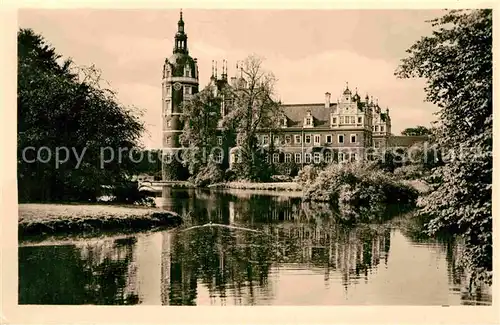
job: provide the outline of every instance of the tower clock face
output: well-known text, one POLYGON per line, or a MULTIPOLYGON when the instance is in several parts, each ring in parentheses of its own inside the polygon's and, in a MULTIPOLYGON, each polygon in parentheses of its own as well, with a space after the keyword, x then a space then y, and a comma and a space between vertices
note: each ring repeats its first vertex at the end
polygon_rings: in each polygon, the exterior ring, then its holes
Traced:
POLYGON ((180 90, 182 86, 181 85, 179 82, 176 82, 174 85, 174 89, 178 91, 180 90))

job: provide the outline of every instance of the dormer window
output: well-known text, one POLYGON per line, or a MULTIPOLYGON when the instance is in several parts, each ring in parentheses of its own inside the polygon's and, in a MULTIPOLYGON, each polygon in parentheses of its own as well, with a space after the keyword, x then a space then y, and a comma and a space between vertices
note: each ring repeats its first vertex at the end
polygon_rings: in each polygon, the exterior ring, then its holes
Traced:
POLYGON ((313 127, 313 116, 311 115, 311 111, 309 111, 308 110, 307 115, 304 119, 304 127, 313 127))
POLYGON ((190 77, 191 73, 191 69, 190 69, 189 65, 186 65, 184 71, 184 76, 186 77, 190 77))
POLYGON ((287 117, 285 116, 283 116, 281 120, 281 126, 283 127, 287 127, 287 117))

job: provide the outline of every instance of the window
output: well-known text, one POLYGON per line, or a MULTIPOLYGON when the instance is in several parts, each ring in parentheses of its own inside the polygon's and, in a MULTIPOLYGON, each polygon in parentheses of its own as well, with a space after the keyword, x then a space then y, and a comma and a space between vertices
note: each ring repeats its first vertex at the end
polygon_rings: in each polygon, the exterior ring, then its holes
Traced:
POLYGON ((383 132, 384 132, 384 126, 380 126, 380 131, 383 132))
POLYGON ((344 124, 344 118, 342 115, 340 118, 340 124, 344 124))
POLYGON ((311 154, 309 153, 305 153, 305 163, 311 163, 311 154))
POLYGON ((217 150, 217 153, 216 151, 214 159, 216 163, 222 163, 223 157, 222 150, 217 150))
POLYGON ((190 77, 190 73, 191 71, 189 66, 186 66, 184 70, 184 76, 186 77, 190 77))
POLYGON ((286 153, 285 156, 285 162, 287 163, 291 162, 292 156, 292 154, 290 153, 286 153))
POLYGON ((286 135, 285 138, 285 142, 286 144, 290 144, 291 142, 291 136, 290 135, 286 135))
POLYGON ((351 124, 355 124, 355 117, 353 116, 351 116, 350 119, 351 124))
POLYGON ((358 117, 358 124, 362 124, 362 117, 358 117))
POLYGON ((338 135, 338 143, 344 143, 344 135, 338 135))
POLYGON ((300 144, 301 142, 301 136, 299 135, 295 135, 295 143, 300 144))
POLYGON ((287 119, 285 116, 282 120, 282 126, 285 127, 287 126, 287 119))
POLYGON ((378 126, 375 126, 375 132, 378 132, 378 126))
POLYGON ((319 152, 315 152, 314 155, 314 163, 318 164, 319 162, 320 164, 321 156, 319 152))
POLYGON ((325 151, 325 161, 326 163, 330 163, 331 161, 331 152, 327 151, 326 153, 325 151))
POLYGON ((312 118, 308 117, 307 119, 306 117, 306 126, 311 126, 312 124, 312 118))
POLYGON ((222 145, 223 141, 222 136, 218 136, 217 138, 218 142, 218 145, 222 145))
POLYGON ((166 69, 166 78, 169 78, 170 76, 170 70, 168 69, 166 69))
POLYGON ((291 173, 291 168, 286 168, 285 171, 285 175, 290 175, 291 173))
POLYGON ((315 145, 319 145, 320 143, 321 136, 319 135, 315 135, 314 138, 314 143, 315 145))
POLYGON ((305 138, 305 143, 307 143, 307 144, 311 143, 311 136, 310 135, 306 135, 305 138))
POLYGON ((274 153, 273 156, 273 163, 279 163, 279 155, 278 153, 274 153))
POLYGON ((301 163, 301 153, 295 153, 295 163, 301 163))
POLYGON ((166 125, 167 123, 167 127, 171 127, 171 121, 172 120, 168 119, 166 125))
POLYGON ((332 119, 332 124, 337 124, 337 119, 338 118, 334 117, 332 119))
POLYGON ((266 163, 269 163, 269 154, 266 154, 266 159, 265 157, 266 163))
POLYGON ((326 143, 332 143, 332 136, 331 135, 327 135, 326 138, 326 143))
POLYGON ((274 144, 278 144, 279 142, 279 136, 274 136, 274 144))
POLYGON ((267 144, 268 142, 269 137, 266 135, 265 134, 262 138, 262 144, 267 144))
POLYGON ((380 146, 380 145, 379 141, 374 141, 374 144, 375 148, 379 148, 380 146))
POLYGON ((171 109, 170 100, 166 100, 165 103, 165 115, 168 114, 169 114, 173 111, 171 109))
POLYGON ((357 161, 357 154, 355 153, 351 153, 351 161, 357 161))
POLYGON ((187 95, 191 95, 192 91, 192 87, 190 86, 184 86, 184 94, 187 95))
POLYGON ((171 96, 171 88, 172 87, 168 86, 165 88, 165 92, 166 96, 171 96))
POLYGON ((352 134, 350 140, 351 138, 351 143, 356 143, 357 141, 357 136, 354 134, 352 134))

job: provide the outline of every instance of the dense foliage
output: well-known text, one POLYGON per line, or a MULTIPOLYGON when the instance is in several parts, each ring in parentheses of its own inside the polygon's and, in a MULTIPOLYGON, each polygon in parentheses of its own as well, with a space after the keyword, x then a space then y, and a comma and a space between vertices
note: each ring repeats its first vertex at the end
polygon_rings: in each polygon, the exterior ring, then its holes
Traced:
MULTIPOLYGON (((216 95, 215 90, 213 86, 208 86, 200 92, 194 95, 190 100, 184 101, 182 109, 184 113, 182 120, 184 125, 183 132, 180 137, 181 142, 184 146, 182 159, 192 178, 197 179, 199 174, 206 174, 208 166, 217 170, 208 173, 220 173, 221 164, 213 162, 218 150, 223 150, 222 145, 218 145, 217 136, 217 129, 218 123, 221 118, 221 97, 216 95)), ((204 179, 208 175, 203 175, 204 179)))
POLYGON ((384 216, 385 211, 388 206, 397 204, 407 206, 413 206, 418 196, 417 191, 410 186, 398 181, 389 173, 382 171, 373 163, 353 163, 349 164, 331 164, 324 169, 318 170, 314 167, 305 168, 299 175, 299 181, 303 184, 304 199, 308 201, 327 202, 340 209, 341 215, 349 215, 365 217, 377 217, 384 216))
POLYGON ((92 67, 78 67, 69 59, 61 63, 61 57, 42 37, 29 29, 21 29, 18 33, 18 189, 20 201, 28 201, 95 200, 101 191, 101 185, 111 185, 119 183, 135 172, 135 165, 129 157, 129 151, 137 145, 141 134, 144 129, 136 110, 121 105, 111 90, 101 87, 100 72, 92 67), (60 160, 68 160, 56 166, 55 153, 60 153, 60 160), (122 156, 119 160, 118 149, 122 148, 122 156), (111 160, 111 150, 115 156, 111 160), (106 146, 111 149, 102 151, 106 146), (104 159, 109 162, 102 165, 104 159))
POLYGON ((407 128, 402 131, 401 134, 407 136, 418 136, 427 135, 431 134, 431 130, 428 128, 418 125, 420 126, 418 126, 414 128, 407 128))
POLYGON ((162 176, 161 170, 162 166, 161 159, 162 161, 162 155, 161 150, 143 150, 134 153, 133 157, 133 161, 136 162, 136 172, 139 174, 144 174, 148 175, 153 176, 155 180, 161 180, 162 176))
POLYGON ((431 179, 434 191, 421 201, 421 212, 429 217, 428 229, 431 234, 442 232, 463 235, 466 243, 464 264, 472 270, 473 279, 491 281, 492 259, 492 131, 493 124, 492 113, 492 10, 484 10, 454 10, 431 22, 437 27, 432 36, 424 37, 418 41, 408 50, 409 56, 403 60, 396 74, 403 78, 423 77, 427 79, 427 100, 437 105, 440 109, 438 113, 439 121, 434 138, 443 158, 442 165, 435 167, 431 179))

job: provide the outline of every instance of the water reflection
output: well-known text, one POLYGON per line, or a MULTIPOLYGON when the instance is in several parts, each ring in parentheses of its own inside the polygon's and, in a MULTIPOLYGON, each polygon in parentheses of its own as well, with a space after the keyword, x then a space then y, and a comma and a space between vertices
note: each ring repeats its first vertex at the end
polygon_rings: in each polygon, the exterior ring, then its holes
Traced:
POLYGON ((456 266, 456 257, 460 246, 452 241, 438 242, 423 238, 413 238, 406 218, 389 224, 351 227, 335 223, 324 207, 304 204, 300 199, 281 196, 259 196, 236 193, 217 194, 203 191, 185 190, 167 190, 163 196, 163 208, 189 215, 182 229, 97 240, 84 240, 62 245, 21 247, 19 251, 19 303, 24 304, 136 304, 161 305, 320 305, 359 304, 449 305, 491 303, 490 291, 468 293, 465 289, 466 277, 456 266), (207 227, 191 227, 212 222, 219 225, 207 227))

